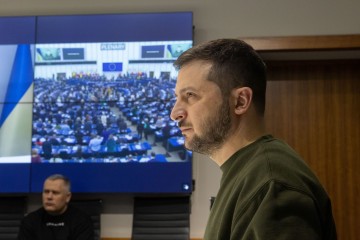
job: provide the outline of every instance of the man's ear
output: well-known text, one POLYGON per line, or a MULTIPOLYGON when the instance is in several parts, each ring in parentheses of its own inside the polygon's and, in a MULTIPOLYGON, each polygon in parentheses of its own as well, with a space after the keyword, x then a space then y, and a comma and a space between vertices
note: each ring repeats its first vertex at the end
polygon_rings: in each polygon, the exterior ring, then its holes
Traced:
POLYGON ((69 203, 71 199, 72 195, 72 194, 73 193, 69 192, 68 191, 67 196, 66 202, 69 203))
POLYGON ((247 87, 241 87, 233 90, 233 92, 235 99, 235 113, 239 115, 240 115, 246 112, 249 108, 251 104, 252 98, 253 93, 251 88, 247 87))

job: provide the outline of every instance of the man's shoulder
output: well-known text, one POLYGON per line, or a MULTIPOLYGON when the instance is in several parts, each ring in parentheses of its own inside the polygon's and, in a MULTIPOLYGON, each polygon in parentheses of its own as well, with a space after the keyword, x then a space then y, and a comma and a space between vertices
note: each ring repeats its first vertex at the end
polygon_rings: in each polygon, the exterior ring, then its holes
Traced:
POLYGON ((36 220, 41 219, 43 215, 45 212, 45 210, 41 207, 42 208, 38 208, 38 209, 31 212, 30 212, 24 216, 24 220, 27 221, 32 221, 36 220))
POLYGON ((91 216, 87 213, 81 209, 77 207, 70 204, 69 203, 68 209, 67 211, 69 215, 73 216, 77 216, 75 217, 80 221, 82 221, 86 219, 91 219, 91 216))

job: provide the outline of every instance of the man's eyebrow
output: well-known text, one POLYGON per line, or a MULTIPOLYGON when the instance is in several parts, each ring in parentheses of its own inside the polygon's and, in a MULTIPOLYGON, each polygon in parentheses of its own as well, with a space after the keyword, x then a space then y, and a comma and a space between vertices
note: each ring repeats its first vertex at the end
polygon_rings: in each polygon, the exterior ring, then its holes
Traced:
POLYGON ((193 87, 186 87, 181 89, 180 88, 178 95, 175 90, 174 93, 175 97, 179 97, 177 96, 185 93, 184 92, 191 90, 189 91, 198 91, 193 87))
MULTIPOLYGON (((190 91, 195 91, 197 90, 193 87, 186 87, 182 89, 179 91, 179 94, 181 94, 187 91, 192 90, 190 91)), ((176 93, 175 94, 176 96, 176 93)))

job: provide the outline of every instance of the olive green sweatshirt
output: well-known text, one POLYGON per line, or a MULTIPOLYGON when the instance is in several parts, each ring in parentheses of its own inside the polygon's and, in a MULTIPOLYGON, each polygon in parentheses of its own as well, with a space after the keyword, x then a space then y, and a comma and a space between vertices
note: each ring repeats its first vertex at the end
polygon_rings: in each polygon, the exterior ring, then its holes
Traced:
POLYGON ((262 137, 251 144, 241 149, 228 159, 221 167, 223 173, 221 181, 220 188, 210 214, 205 232, 204 240, 298 240, 309 240, 316 239, 331 240, 336 239, 336 231, 332 213, 330 199, 318 180, 306 164, 289 145, 268 135, 262 137))

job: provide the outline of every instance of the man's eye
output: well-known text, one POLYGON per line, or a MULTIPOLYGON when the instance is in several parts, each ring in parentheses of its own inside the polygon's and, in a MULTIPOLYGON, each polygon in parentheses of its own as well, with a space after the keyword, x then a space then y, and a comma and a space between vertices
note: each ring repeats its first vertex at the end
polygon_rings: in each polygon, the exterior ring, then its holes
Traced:
POLYGON ((195 94, 191 92, 187 92, 186 95, 188 97, 193 97, 195 94))

